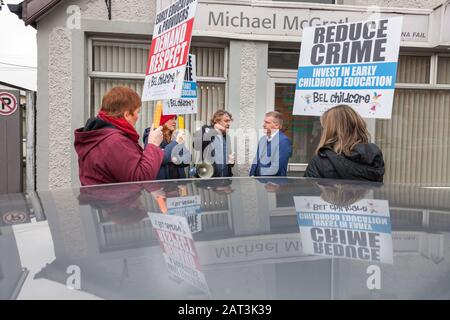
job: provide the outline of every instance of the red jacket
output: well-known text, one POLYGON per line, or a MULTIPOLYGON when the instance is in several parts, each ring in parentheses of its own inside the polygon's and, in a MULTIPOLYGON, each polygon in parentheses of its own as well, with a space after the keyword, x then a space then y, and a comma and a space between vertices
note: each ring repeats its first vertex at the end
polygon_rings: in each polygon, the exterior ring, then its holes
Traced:
POLYGON ((154 180, 158 174, 164 155, 164 151, 150 143, 145 150, 137 143, 127 136, 126 133, 118 129, 111 124, 98 118, 93 118, 87 121, 85 128, 76 129, 74 145, 78 156, 80 182, 83 186, 101 184, 139 181, 154 180))

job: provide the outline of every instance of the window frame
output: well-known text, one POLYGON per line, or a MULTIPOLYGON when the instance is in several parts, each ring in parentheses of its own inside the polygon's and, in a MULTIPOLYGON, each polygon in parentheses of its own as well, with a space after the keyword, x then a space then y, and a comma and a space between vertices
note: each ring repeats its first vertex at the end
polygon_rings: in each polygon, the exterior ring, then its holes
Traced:
POLYGON ((440 89, 450 89, 450 83, 446 84, 438 84, 437 82, 437 78, 438 76, 437 71, 439 64, 439 57, 441 57, 450 58, 450 54, 448 53, 438 53, 437 55, 436 53, 435 72, 435 86, 440 89))
MULTIPOLYGON (((275 88, 276 84, 296 84, 297 70, 285 69, 268 69, 267 99, 269 102, 266 106, 265 112, 275 111, 275 88)), ((308 164, 309 163, 288 162, 288 172, 304 172, 308 164)))
MULTIPOLYGON (((145 77, 145 73, 130 73, 94 71, 93 50, 93 41, 101 41, 113 43, 115 42, 120 43, 135 43, 144 44, 150 46, 152 40, 146 39, 140 39, 129 37, 116 37, 96 36, 92 36, 87 39, 88 43, 87 50, 88 48, 87 79, 88 88, 87 88, 89 104, 89 112, 88 117, 93 117, 95 108, 92 93, 92 84, 95 79, 105 79, 128 80, 140 80, 144 81, 145 77)), ((228 44, 222 43, 214 43, 196 42, 194 39, 191 43, 191 47, 210 48, 224 48, 224 73, 223 77, 211 77, 197 76, 197 83, 225 83, 225 98, 224 103, 225 109, 227 109, 228 103, 228 53, 229 48, 228 44)))
POLYGON ((433 79, 437 78, 436 77, 433 58, 434 54, 433 53, 423 52, 424 53, 418 52, 409 52, 405 51, 407 52, 400 52, 399 55, 399 59, 401 55, 402 56, 411 56, 426 57, 430 57, 430 68, 429 83, 416 83, 398 82, 396 81, 395 85, 395 89, 399 88, 400 89, 428 89, 432 88, 433 84, 433 79))
POLYGON ((399 56, 425 56, 430 57, 430 83, 408 83, 396 82, 395 89, 418 89, 439 90, 443 90, 450 89, 450 84, 438 84, 437 80, 438 58, 441 56, 446 57, 450 57, 450 54, 446 54, 433 52, 412 52, 404 51, 400 52, 399 56))

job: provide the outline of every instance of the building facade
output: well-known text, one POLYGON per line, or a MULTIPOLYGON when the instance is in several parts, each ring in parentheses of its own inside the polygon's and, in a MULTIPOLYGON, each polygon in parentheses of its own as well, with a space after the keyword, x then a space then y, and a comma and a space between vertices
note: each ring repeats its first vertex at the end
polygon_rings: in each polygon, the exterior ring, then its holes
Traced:
MULTIPOLYGON (((186 117, 186 126, 190 131, 207 122, 216 109, 225 108, 234 115, 233 127, 245 131, 261 127, 265 111, 277 110, 284 113, 286 134, 291 138, 294 148, 289 167, 290 175, 300 175, 313 155, 321 131, 319 117, 291 116, 302 31, 307 26, 356 21, 399 15, 403 16, 403 29, 392 118, 388 120, 368 120, 372 140, 382 148, 386 164, 386 182, 427 186, 448 186, 450 182, 450 47, 450 4, 441 0, 426 1, 384 0, 373 2, 366 0, 269 1, 249 0, 199 0, 190 53, 196 54, 199 104, 199 114, 186 117)), ((127 85, 141 94, 156 10, 169 4, 172 0, 112 0, 110 8, 101 0, 77 0, 55 1, 34 0, 21 3, 21 19, 37 28, 38 60, 37 132, 36 148, 37 190, 64 188, 79 185, 77 159, 73 146, 73 132, 98 111, 103 94, 114 85, 127 85)), ((151 123, 154 103, 144 102, 137 128, 140 134, 151 123)), ((247 143, 239 143, 237 152, 248 161, 253 157, 247 143)), ((248 164, 236 168, 235 175, 247 175, 248 164)))

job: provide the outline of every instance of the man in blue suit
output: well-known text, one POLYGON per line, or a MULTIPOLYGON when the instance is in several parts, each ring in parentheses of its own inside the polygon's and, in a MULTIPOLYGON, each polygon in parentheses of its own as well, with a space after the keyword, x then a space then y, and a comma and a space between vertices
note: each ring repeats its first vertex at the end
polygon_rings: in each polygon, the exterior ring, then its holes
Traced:
POLYGON ((259 142, 256 156, 251 167, 249 175, 252 176, 287 176, 288 159, 292 156, 292 147, 291 142, 287 136, 281 132, 283 122, 282 113, 275 111, 266 113, 263 126, 266 135, 261 138, 259 142))

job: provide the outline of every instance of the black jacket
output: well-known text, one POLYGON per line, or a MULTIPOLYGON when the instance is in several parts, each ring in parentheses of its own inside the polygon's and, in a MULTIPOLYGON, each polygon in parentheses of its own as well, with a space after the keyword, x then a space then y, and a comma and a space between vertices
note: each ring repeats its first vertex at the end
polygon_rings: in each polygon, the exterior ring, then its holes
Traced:
POLYGON ((305 177, 338 179, 355 180, 382 182, 385 170, 384 162, 382 153, 378 146, 372 143, 366 144, 357 144, 352 152, 350 156, 335 153, 331 148, 326 147, 319 150, 319 154, 314 157, 310 162, 304 174, 305 177))
MULTIPOLYGON (((213 126, 203 125, 194 135, 194 140, 193 144, 194 150, 201 152, 201 160, 212 164, 214 169, 213 177, 233 177, 232 168, 235 164, 225 164, 225 173, 221 174, 218 164, 215 163, 214 158, 209 158, 215 156, 216 151, 213 147, 213 141, 215 140, 216 136, 220 134, 219 132, 215 130, 213 126), (204 151, 211 146, 210 150, 204 151)), ((231 155, 231 143, 230 138, 227 134, 223 136, 227 145, 228 154, 225 157, 226 162, 230 153, 231 155)), ((220 152, 220 150, 217 151, 220 152)))

